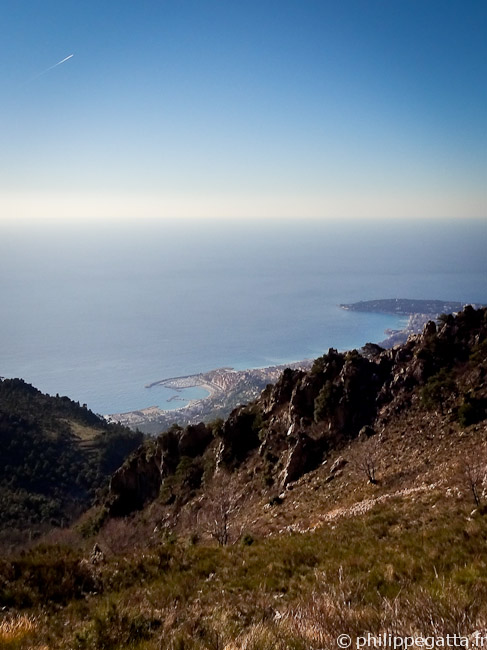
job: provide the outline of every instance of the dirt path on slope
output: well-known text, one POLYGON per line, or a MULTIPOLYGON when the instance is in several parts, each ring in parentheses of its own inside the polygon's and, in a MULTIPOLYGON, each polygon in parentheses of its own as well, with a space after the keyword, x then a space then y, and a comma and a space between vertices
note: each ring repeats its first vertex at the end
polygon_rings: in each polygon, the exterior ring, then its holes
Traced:
POLYGON ((287 527, 287 530, 291 532, 298 532, 302 533, 316 530, 326 524, 345 517, 352 517, 364 515, 368 512, 375 506, 395 498, 407 497, 411 495, 431 491, 439 486, 441 482, 437 482, 429 484, 423 484, 419 486, 411 488, 407 488, 373 498, 360 501, 346 507, 339 507, 319 516, 318 521, 304 529, 298 523, 287 527))

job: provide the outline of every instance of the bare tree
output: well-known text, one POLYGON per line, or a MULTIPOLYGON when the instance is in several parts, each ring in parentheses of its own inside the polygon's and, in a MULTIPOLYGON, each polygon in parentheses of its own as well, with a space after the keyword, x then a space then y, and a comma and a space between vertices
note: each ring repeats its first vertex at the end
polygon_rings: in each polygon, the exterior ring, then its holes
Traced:
POLYGON ((233 516, 237 509, 236 504, 237 499, 230 475, 220 472, 213 478, 213 484, 208 493, 208 501, 205 505, 201 507, 198 513, 198 521, 205 533, 209 535, 218 542, 219 546, 227 546, 230 542, 230 529, 232 522, 233 516))
POLYGON ((369 483, 373 484, 377 483, 376 475, 378 464, 378 444, 376 439, 368 440, 358 446, 353 455, 353 462, 357 469, 365 475, 369 483))
POLYGON ((464 480, 473 497, 476 507, 479 508, 482 506, 483 486, 486 476, 486 466, 483 461, 473 462, 465 460, 462 467, 464 480))
POLYGON ((361 459, 359 459, 357 463, 357 467, 365 474, 368 480, 372 484, 377 484, 376 473, 377 465, 375 456, 371 455, 366 455, 361 459))
POLYGON ((228 544, 229 540, 229 519, 231 512, 231 507, 227 499, 221 499, 218 503, 214 504, 213 512, 207 526, 207 532, 217 541, 220 546, 224 546, 228 544))

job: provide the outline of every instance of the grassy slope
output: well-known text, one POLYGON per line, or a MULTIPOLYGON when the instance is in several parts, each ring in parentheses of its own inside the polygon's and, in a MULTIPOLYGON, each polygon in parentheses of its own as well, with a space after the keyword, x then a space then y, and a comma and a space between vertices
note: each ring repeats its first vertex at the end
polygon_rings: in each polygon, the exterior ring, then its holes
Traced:
MULTIPOLYGON (((256 648, 311 648, 336 647, 334 640, 341 633, 355 635, 395 630, 397 634, 469 634, 487 624, 487 517, 474 510, 474 503, 460 461, 486 458, 487 427, 484 422, 464 429, 438 414, 423 411, 417 405, 384 430, 377 463, 378 485, 370 485, 353 459, 366 442, 356 441, 340 453, 350 460, 338 477, 327 483, 330 462, 300 480, 279 504, 269 505, 269 497, 259 496, 235 511, 231 525, 233 538, 253 522, 253 537, 241 535, 239 541, 222 549, 203 537, 200 541, 154 530, 150 510, 127 520, 112 520, 97 538, 105 556, 101 563, 91 563, 87 546, 66 532, 64 540, 77 550, 57 545, 46 551, 34 550, 15 563, 16 580, 1 587, 2 600, 9 605, 10 624, 29 613, 29 622, 10 647, 38 648, 256 648), (290 532, 295 523, 302 532, 290 532)), ((3 581, 12 566, 2 568, 3 581)))
MULTIPOLYGON (((12 599, 34 600, 34 607, 28 611, 35 630, 16 645, 31 649, 34 638, 39 647, 60 648, 209 648, 213 647, 304 648, 332 647, 337 634, 377 634, 394 628, 398 634, 468 634, 487 623, 487 574, 484 550, 487 539, 486 517, 469 516, 470 504, 455 498, 446 499, 441 491, 433 491, 408 500, 396 499, 376 507, 361 517, 343 518, 312 532, 271 537, 251 544, 220 548, 169 540, 141 553, 109 556, 102 565, 85 567, 68 562, 69 554, 58 551, 54 558, 50 550, 50 572, 34 579, 32 568, 39 560, 40 550, 20 562, 25 578, 17 583, 12 599), (63 576, 69 594, 65 604, 62 586, 54 589, 53 575, 63 576), (39 606, 43 593, 59 603, 55 610, 39 606), (82 584, 92 595, 73 599, 73 586, 82 584)), ((41 563, 46 571, 46 558, 41 563)))

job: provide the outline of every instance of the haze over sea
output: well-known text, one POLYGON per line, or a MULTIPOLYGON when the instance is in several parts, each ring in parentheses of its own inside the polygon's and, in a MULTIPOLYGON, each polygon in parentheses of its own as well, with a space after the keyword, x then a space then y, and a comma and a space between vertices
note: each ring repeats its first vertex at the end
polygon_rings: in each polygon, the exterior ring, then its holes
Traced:
MULTIPOLYGON (((147 390, 144 385, 163 378, 207 371, 222 366, 243 368, 268 366, 319 356, 329 348, 348 349, 385 338, 384 329, 401 327, 405 320, 392 316, 342 311, 337 304, 379 298, 425 298, 487 303, 487 224, 483 220, 445 221, 260 221, 234 222, 189 220, 64 223, 53 221, 36 222, 4 221, 0 227, 0 376, 21 377, 47 393, 67 395, 101 414, 120 412, 156 405, 167 409, 182 404, 165 402, 173 393, 158 386, 147 390)), ((201 388, 184 393, 189 397, 202 396, 201 388)))

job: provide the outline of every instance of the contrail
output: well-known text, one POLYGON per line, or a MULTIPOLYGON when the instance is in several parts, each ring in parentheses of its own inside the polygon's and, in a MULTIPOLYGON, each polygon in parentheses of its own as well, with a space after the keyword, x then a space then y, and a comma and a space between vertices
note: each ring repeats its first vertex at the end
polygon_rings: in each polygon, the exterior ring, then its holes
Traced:
POLYGON ((48 72, 49 71, 58 66, 62 64, 74 56, 74 54, 70 54, 70 55, 66 57, 57 63, 49 67, 41 72, 37 75, 30 79, 27 83, 37 79, 48 72))
POLYGON ((74 56, 74 54, 70 54, 70 55, 66 57, 60 61, 50 68, 48 69, 50 69, 59 65, 63 63, 68 60, 74 56))

